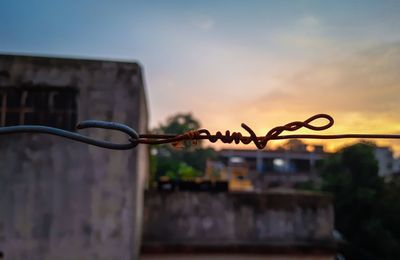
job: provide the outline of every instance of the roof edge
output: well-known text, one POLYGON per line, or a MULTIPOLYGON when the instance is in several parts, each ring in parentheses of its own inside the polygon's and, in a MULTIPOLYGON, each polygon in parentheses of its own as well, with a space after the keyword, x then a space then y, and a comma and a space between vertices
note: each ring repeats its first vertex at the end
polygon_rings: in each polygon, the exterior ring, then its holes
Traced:
POLYGON ((47 54, 25 53, 0 52, 0 57, 18 58, 22 59, 39 60, 44 60, 49 59, 63 61, 70 61, 89 62, 87 63, 96 62, 111 62, 115 63, 135 65, 140 68, 142 67, 140 63, 136 60, 123 59, 111 58, 99 57, 95 57, 67 55, 47 54))

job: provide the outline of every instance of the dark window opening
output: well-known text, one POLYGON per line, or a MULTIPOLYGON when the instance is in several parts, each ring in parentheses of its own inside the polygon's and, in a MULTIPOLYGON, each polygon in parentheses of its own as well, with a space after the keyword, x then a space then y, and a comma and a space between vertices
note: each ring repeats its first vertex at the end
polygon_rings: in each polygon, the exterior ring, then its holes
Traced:
POLYGON ((9 78, 10 76, 9 72, 5 70, 1 70, 0 73, 0 78, 9 78))
POLYGON ((293 172, 302 173, 309 173, 311 170, 311 164, 310 160, 300 159, 293 159, 292 158, 291 163, 292 168, 291 166, 293 172))
POLYGON ((0 88, 0 126, 29 125, 42 125, 60 128, 67 130, 74 130, 77 120, 77 105, 76 101, 77 93, 77 89, 70 87, 9 87, 5 88, 0 88))

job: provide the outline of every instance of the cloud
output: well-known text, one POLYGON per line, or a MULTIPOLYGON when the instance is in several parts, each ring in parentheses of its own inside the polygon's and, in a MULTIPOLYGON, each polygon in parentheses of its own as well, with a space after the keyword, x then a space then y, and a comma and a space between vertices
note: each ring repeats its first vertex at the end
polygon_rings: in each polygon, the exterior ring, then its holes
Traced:
MULTIPOLYGON (((256 105, 258 117, 262 122, 278 122, 280 117, 280 124, 285 123, 285 119, 294 120, 303 120, 314 114, 321 113, 327 113, 334 116, 337 123, 328 133, 348 132, 371 133, 400 133, 400 74, 397 70, 400 66, 400 43, 393 43, 379 46, 355 53, 345 58, 339 58, 331 57, 330 61, 321 61, 289 76, 283 77, 279 86, 273 90, 269 90, 253 100, 246 102, 244 106, 256 105)), ((377 143, 394 145, 397 151, 400 152, 400 142, 394 141, 379 142, 377 143)), ((263 127, 258 123, 259 130, 263 127)))
MULTIPOLYGON (((302 110, 320 109, 322 108, 335 111, 348 112, 370 113, 382 115, 383 114, 400 119, 399 107, 398 104, 400 100, 400 74, 397 72, 400 65, 400 44, 392 44, 374 48, 369 50, 357 53, 350 57, 344 59, 336 60, 332 56, 332 61, 328 62, 321 62, 305 69, 288 78, 282 83, 280 91, 283 90, 291 94, 287 98, 287 105, 302 110)), ((267 93, 263 98, 268 98, 271 93, 267 93)), ((270 100, 272 105, 276 99, 270 100)))
POLYGON ((311 15, 307 15, 302 17, 296 21, 290 26, 285 30, 280 32, 276 37, 277 41, 285 45, 294 47, 309 48, 313 48, 330 47, 330 42, 324 34, 324 29, 320 20, 320 19, 315 16, 311 15))
POLYGON ((209 18, 204 18, 202 19, 193 23, 196 28, 202 31, 207 32, 213 29, 215 25, 215 21, 213 19, 209 18))
MULTIPOLYGON (((279 46, 281 48, 255 48, 211 34, 199 33, 199 30, 212 30, 216 23, 211 19, 196 19, 203 22, 186 24, 183 31, 168 31, 168 41, 163 45, 165 56, 160 58, 157 52, 155 58, 169 65, 163 67, 162 71, 152 72, 149 92, 153 106, 152 113, 154 123, 175 112, 190 111, 211 131, 230 129, 236 131, 242 131, 239 123, 246 122, 260 135, 264 134, 272 127, 296 120, 304 120, 317 113, 329 113, 336 119, 335 127, 325 133, 345 133, 349 132, 370 133, 393 133, 400 132, 400 84, 400 75, 398 71, 400 64, 400 43, 387 44, 361 50, 346 47, 347 42, 336 46, 332 38, 324 37, 322 22, 314 16, 300 18, 290 32, 295 36, 304 36, 310 43, 279 46), (171 49, 180 49, 174 54, 171 49), (310 28, 305 32, 299 28, 310 28), (296 53, 307 53, 303 57, 296 53), (193 25, 197 27, 197 31, 193 29, 193 25), (320 46, 317 52, 315 46, 320 46)), ((343 142, 330 141, 326 143, 332 148, 341 146, 343 142)), ((389 141, 378 144, 397 144, 389 141)), ((400 151, 399 143, 395 148, 400 151)))
POLYGON ((299 20, 299 24, 305 27, 318 27, 320 24, 320 20, 316 17, 312 15, 308 15, 303 17, 299 20))

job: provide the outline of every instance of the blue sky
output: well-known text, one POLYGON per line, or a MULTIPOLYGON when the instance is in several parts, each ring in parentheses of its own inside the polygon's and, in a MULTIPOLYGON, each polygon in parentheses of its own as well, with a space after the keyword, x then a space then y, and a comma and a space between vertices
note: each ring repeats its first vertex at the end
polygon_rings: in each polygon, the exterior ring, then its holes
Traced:
POLYGON ((400 132, 400 109, 397 104, 400 99, 400 77, 397 69, 400 64, 400 1, 320 1, 314 0, 292 1, 59 1, 17 1, 1 0, 0 5, 0 52, 130 60, 139 61, 144 68, 151 116, 151 126, 155 126, 173 113, 191 111, 206 126, 214 130, 230 128, 238 130, 241 122, 246 122, 258 129, 259 134, 274 125, 307 118, 315 113, 326 112, 335 116, 338 126, 336 132, 353 130, 360 132, 400 132), (377 124, 384 127, 376 128, 377 124))

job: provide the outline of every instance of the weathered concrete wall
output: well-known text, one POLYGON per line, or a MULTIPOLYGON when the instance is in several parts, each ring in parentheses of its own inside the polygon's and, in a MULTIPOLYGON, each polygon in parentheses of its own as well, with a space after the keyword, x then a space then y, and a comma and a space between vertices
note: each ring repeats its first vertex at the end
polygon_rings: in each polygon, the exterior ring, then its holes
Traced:
POLYGON ((164 255, 166 254, 143 255, 139 258, 142 260, 205 260, 203 259, 210 260, 333 260, 337 259, 334 256, 325 254, 305 255, 289 255, 275 254, 271 255, 259 254, 203 254, 197 255, 191 254, 187 254, 179 253, 181 254, 176 254, 164 255))
MULTIPOLYGON (((140 228, 143 192, 143 182, 148 170, 148 153, 146 145, 127 151, 116 151, 99 148, 47 135, 25 135, 0 136, 0 249, 5 253, 5 259, 136 259, 140 242, 140 228)), ((78 120, 93 119, 112 121, 124 123, 141 132, 145 132, 147 127, 147 110, 144 90, 140 67, 135 63, 12 56, 0 55, 0 71, 4 71, 0 80, 0 87, 7 87, 45 85, 56 87, 72 86, 78 88, 78 120)), ((126 142, 127 137, 116 132, 96 129, 89 129, 81 132, 90 136, 104 140, 126 142)))
POLYGON ((196 248, 203 252, 266 253, 289 252, 306 249, 320 252, 324 250, 332 251, 333 210, 331 196, 304 192, 273 191, 264 193, 238 193, 174 192, 146 192, 144 217, 143 252, 149 254, 166 252, 171 253, 196 251, 196 248))

